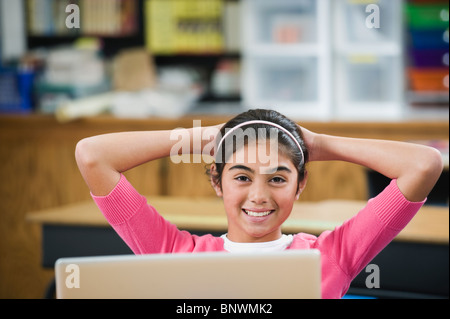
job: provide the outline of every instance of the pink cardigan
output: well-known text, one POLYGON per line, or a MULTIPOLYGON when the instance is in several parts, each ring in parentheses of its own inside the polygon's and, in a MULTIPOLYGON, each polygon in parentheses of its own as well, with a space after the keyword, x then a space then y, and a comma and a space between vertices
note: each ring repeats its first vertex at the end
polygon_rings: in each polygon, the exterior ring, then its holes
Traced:
MULTIPOLYGON (((398 188, 394 179, 387 188, 375 198, 369 200, 367 204, 360 212, 340 226, 331 231, 326 231, 317 237, 309 234, 301 233, 295 235, 291 244, 287 249, 319 249, 321 253, 322 267, 322 298, 340 298, 345 294, 354 278, 410 221, 425 202, 411 202, 406 199, 398 188)), ((218 251, 224 251, 224 242, 222 238, 209 235, 200 236, 192 235, 188 232, 178 230, 176 226, 164 219, 152 206, 147 204, 145 197, 139 194, 123 175, 118 183, 108 196, 92 196, 97 205, 111 225, 132 250, 136 254, 172 253, 218 251)))

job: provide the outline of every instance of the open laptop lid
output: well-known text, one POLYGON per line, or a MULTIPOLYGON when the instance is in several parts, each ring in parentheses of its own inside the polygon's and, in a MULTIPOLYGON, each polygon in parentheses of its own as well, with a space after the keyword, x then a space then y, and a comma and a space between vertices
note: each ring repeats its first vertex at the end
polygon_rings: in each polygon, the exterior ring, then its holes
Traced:
POLYGON ((293 299, 304 298, 313 299, 321 297, 321 279, 320 254, 318 250, 288 250, 280 252, 243 254, 220 252, 185 254, 128 255, 89 257, 63 258, 57 260, 55 267, 57 298, 94 298, 137 299, 141 298, 156 299, 293 299))

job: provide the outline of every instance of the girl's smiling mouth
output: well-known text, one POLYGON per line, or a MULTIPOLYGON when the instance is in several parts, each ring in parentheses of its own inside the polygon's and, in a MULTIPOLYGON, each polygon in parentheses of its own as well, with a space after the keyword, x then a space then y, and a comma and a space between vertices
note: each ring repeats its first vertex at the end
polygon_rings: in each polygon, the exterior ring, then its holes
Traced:
POLYGON ((243 212, 247 215, 253 217, 264 217, 269 215, 275 211, 276 210, 258 210, 242 209, 243 212))

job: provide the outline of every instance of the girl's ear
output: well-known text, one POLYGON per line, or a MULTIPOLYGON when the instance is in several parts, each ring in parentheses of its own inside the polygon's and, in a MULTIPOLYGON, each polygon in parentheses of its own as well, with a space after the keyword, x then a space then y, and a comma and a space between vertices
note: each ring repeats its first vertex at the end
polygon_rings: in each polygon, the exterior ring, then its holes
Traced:
POLYGON ((219 184, 220 183, 215 183, 213 178, 211 177, 217 174, 216 166, 213 162, 210 167, 210 182, 218 197, 222 197, 223 195, 221 187, 219 184))
POLYGON ((298 200, 300 195, 303 191, 305 188, 307 183, 308 173, 305 169, 305 172, 303 180, 299 182, 298 189, 297 193, 296 194, 295 199, 298 200))

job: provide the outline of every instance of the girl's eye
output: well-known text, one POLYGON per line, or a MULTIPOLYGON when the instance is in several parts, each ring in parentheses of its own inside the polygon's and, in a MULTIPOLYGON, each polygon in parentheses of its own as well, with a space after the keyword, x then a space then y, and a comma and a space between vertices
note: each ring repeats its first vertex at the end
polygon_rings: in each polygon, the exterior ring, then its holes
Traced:
POLYGON ((270 180, 276 183, 281 183, 285 182, 285 179, 284 179, 280 177, 275 177, 270 180))
POLYGON ((235 179, 235 180, 243 182, 247 182, 251 180, 247 177, 245 176, 237 176, 235 179))

